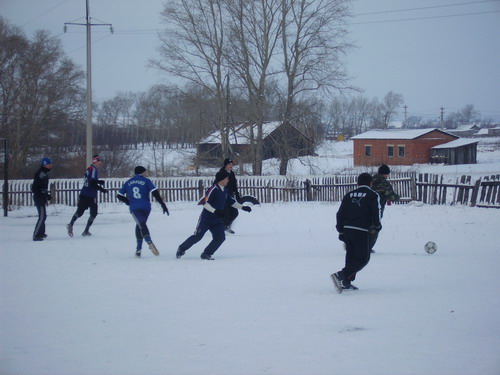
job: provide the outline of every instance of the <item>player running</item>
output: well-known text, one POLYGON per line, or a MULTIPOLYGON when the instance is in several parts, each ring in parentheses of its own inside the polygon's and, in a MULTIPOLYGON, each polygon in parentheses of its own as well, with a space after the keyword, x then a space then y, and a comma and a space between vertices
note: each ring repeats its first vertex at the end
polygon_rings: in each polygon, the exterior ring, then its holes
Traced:
POLYGON ((147 225, 147 221, 151 211, 151 203, 150 194, 160 203, 163 213, 169 215, 168 209, 166 205, 163 201, 156 187, 150 179, 146 177, 146 169, 140 165, 134 168, 134 177, 125 182, 117 194, 117 198, 126 204, 130 206, 130 212, 136 223, 135 232, 137 243, 135 257, 141 257, 141 253, 143 240, 145 240, 153 254, 158 256, 159 252, 151 239, 150 233, 147 225))

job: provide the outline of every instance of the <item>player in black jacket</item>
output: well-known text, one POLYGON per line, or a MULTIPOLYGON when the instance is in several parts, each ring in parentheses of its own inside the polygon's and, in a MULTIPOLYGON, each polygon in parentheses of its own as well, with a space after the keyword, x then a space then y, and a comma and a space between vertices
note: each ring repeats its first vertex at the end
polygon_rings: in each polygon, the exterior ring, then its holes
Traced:
POLYGON ((33 235, 33 241, 43 241, 47 236, 45 232, 45 223, 47 216, 46 209, 47 201, 52 200, 48 190, 49 178, 48 174, 52 167, 52 161, 48 158, 42 158, 41 166, 35 173, 32 186, 33 200, 38 212, 38 218, 33 235))
MULTIPOLYGON (((232 159, 226 158, 223 163, 223 167, 218 172, 226 171, 229 177, 229 181, 226 188, 232 198, 239 203, 240 199, 240 195, 239 195, 236 177, 233 168, 234 164, 232 159)), ((224 225, 225 231, 231 234, 235 234, 231 227, 232 224, 239 214, 238 210, 230 205, 226 205, 224 209, 224 225)))
POLYGON ((371 189, 372 178, 370 174, 366 173, 359 174, 357 182, 358 188, 346 194, 337 213, 337 221, 336 228, 339 233, 339 239, 345 243, 346 249, 345 265, 342 270, 331 275, 339 293, 346 289, 357 289, 351 282, 355 280, 357 273, 367 265, 370 259, 370 250, 369 231, 370 229, 379 231, 381 229, 380 214, 380 198, 378 194, 371 189))

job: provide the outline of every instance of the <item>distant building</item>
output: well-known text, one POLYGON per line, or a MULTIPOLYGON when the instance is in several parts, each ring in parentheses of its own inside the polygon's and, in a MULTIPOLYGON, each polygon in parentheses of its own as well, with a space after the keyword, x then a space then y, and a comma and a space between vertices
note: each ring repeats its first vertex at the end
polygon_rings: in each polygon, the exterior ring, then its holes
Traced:
POLYGON ((359 166, 370 166, 383 164, 394 165, 411 165, 420 163, 423 164, 431 162, 431 150, 433 147, 453 141, 460 137, 438 129, 412 129, 410 130, 372 130, 355 136, 351 138, 354 144, 354 165, 359 166))
POLYGON ((466 125, 461 125, 454 129, 446 129, 447 132, 460 137, 464 137, 468 138, 472 137, 477 133, 479 132, 480 128, 480 127, 474 124, 470 124, 466 125))
POLYGON ((477 145, 479 141, 461 138, 447 143, 432 147, 431 152, 431 157, 430 159, 431 163, 442 163, 451 165, 462 164, 477 164, 477 145))
MULTIPOLYGON (((229 156, 237 161, 240 160, 249 161, 251 148, 251 131, 253 127, 254 138, 257 136, 257 124, 253 123, 246 122, 233 125, 229 130, 228 135, 231 155, 223 155, 222 152, 220 131, 214 131, 206 137, 198 142, 197 149, 198 157, 206 163, 218 165, 225 158, 229 156)), ((263 149, 263 160, 279 157, 280 153, 280 148, 286 146, 288 148, 287 154, 291 157, 310 155, 314 155, 314 141, 309 137, 290 123, 283 123, 280 121, 264 122, 262 127, 263 149)))
POLYGON ((500 127, 497 127, 493 128, 489 128, 488 131, 488 136, 500 136, 500 127))

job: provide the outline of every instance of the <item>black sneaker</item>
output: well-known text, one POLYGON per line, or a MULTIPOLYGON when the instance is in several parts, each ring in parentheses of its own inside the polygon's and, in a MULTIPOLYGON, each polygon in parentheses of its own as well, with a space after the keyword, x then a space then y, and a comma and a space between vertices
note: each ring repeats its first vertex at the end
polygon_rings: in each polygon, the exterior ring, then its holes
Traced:
POLYGON ((135 256, 139 258, 141 257, 141 250, 139 249, 137 249, 135 253, 135 256))
POLYGON ((67 224, 66 228, 67 228, 68 235, 71 237, 73 237, 73 226, 71 224, 67 224))
POLYGON ((91 236, 92 235, 89 231, 84 231, 82 234, 82 236, 85 236, 83 237, 87 236, 91 236))
POLYGON ((185 254, 185 250, 181 250, 181 247, 179 246, 176 253, 176 258, 179 259, 185 254))
POLYGON ((48 237, 48 235, 47 234, 43 234, 43 236, 42 236, 44 239, 48 237))
POLYGON ((232 229, 228 228, 225 228, 225 230, 226 232, 231 234, 235 234, 235 233, 232 229))
POLYGON ((208 260, 214 260, 214 258, 207 254, 203 253, 202 253, 200 257, 201 259, 208 260))
POLYGON ((352 284, 344 285, 342 281, 343 286, 342 284, 342 289, 345 290, 358 290, 358 288, 352 284))
POLYGON ((37 237, 33 237, 33 241, 42 241, 45 239, 41 236, 35 236, 37 237))

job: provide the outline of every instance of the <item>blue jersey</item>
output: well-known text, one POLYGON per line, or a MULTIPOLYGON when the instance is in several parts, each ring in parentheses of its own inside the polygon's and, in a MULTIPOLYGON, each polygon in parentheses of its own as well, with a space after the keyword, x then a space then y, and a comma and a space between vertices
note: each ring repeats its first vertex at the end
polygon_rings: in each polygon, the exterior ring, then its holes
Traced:
POLYGON ((81 195, 94 198, 97 197, 97 190, 93 183, 92 182, 94 179, 95 183, 98 181, 98 170, 92 163, 86 170, 84 176, 84 185, 82 189, 81 190, 81 195))
POLYGON ((150 179, 138 174, 133 177, 124 183, 118 193, 119 194, 128 198, 130 203, 130 211, 140 210, 144 210, 151 211, 151 201, 150 197, 152 192, 157 189, 156 187, 150 179))

